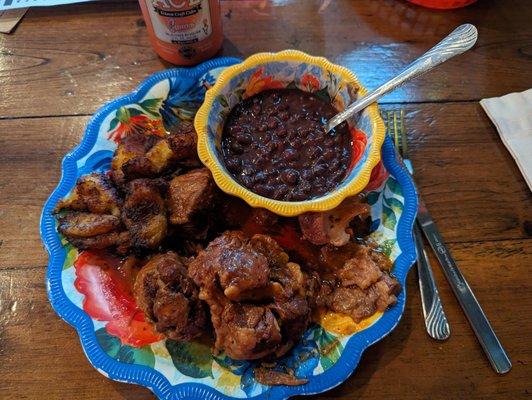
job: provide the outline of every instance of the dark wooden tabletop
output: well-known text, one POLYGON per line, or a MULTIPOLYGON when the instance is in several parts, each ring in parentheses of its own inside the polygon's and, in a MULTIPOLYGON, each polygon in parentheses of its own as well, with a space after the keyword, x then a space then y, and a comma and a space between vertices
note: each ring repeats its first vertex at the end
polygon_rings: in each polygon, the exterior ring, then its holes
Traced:
MULTIPOLYGON (((526 398, 532 393, 532 281, 528 276, 532 266, 532 197, 519 171, 479 103, 480 99, 528 89, 532 84, 532 8, 529 0, 483 0, 465 9, 444 12, 430 11, 399 0, 234 1, 222 1, 225 41, 223 54, 245 56, 259 51, 295 48, 328 58, 355 71, 365 86, 372 88, 385 81, 461 23, 470 22, 479 28, 479 42, 473 50, 381 99, 382 109, 404 109, 407 114, 407 127, 419 188, 462 270, 469 281, 513 363, 513 370, 503 377, 494 374, 434 259, 435 273, 452 331, 451 339, 439 344, 425 333, 415 271, 408 278, 406 310, 399 326, 387 337, 366 351, 355 373, 342 386, 314 398, 369 399, 429 399, 526 398)), ((153 396, 146 388, 109 381, 90 366, 73 329, 59 319, 48 302, 44 280, 47 258, 39 237, 38 224, 42 205, 59 180, 61 157, 79 142, 90 115, 103 104, 129 91, 150 73, 169 67, 152 51, 137 1, 115 1, 30 10, 13 34, 0 36, 0 399, 147 399, 153 396)))

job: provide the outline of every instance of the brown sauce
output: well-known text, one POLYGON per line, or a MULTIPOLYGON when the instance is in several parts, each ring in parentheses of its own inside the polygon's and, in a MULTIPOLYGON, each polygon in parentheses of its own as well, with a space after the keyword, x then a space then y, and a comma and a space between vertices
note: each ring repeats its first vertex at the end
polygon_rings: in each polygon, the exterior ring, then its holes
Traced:
POLYGON ((240 103, 232 109, 225 124, 222 139, 223 159, 228 170, 239 183, 261 196, 284 201, 303 201, 324 195, 334 189, 345 177, 352 159, 352 137, 345 122, 327 134, 323 128, 324 123, 338 112, 333 106, 314 95, 297 89, 265 90, 264 91, 240 103))

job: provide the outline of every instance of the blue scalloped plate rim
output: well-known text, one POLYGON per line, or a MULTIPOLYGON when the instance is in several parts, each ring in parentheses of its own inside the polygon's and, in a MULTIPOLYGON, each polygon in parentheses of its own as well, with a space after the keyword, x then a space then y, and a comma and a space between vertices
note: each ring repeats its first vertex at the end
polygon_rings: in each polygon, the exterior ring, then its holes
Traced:
MULTIPOLYGON (((75 328, 78 333, 84 351, 91 364, 104 375, 116 381, 138 384, 151 389, 160 399, 215 400, 227 400, 235 398, 221 393, 214 388, 198 383, 183 383, 172 386, 164 376, 155 370, 146 366, 126 364, 116 361, 105 353, 98 343, 91 318, 68 299, 62 287, 61 274, 66 254, 55 228, 55 221, 51 213, 57 201, 69 193, 77 178, 77 168, 76 161, 84 157, 93 147, 97 138, 100 125, 109 112, 124 105, 140 101, 153 85, 162 80, 172 77, 198 78, 211 69, 236 64, 242 60, 235 58, 221 57, 206 62, 192 68, 175 68, 153 74, 141 83, 136 90, 105 105, 94 114, 90 121, 80 144, 62 159, 62 175, 59 183, 44 205, 41 217, 40 228, 41 237, 49 256, 46 280, 47 291, 51 305, 60 317, 75 328)), ((404 209, 398 222, 397 239, 401 252, 394 264, 394 274, 400 282, 403 288, 394 307, 386 311, 376 323, 351 338, 347 343, 338 361, 326 371, 310 378, 307 384, 300 386, 276 386, 257 396, 250 398, 254 400, 265 399, 286 399, 295 395, 306 395, 324 392, 344 382, 354 371, 365 349, 383 338, 396 327, 404 311, 406 296, 406 277, 416 258, 416 253, 412 236, 412 227, 417 209, 417 194, 410 175, 398 161, 391 139, 386 138, 382 148, 382 159, 385 167, 401 186, 404 198, 404 209)))

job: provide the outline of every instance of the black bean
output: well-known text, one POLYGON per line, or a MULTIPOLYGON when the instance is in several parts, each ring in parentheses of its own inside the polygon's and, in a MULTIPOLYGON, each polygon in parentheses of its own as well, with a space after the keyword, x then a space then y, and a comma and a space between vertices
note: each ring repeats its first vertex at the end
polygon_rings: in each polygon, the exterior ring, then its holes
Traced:
POLYGON ((242 132, 243 132, 244 128, 240 126, 231 126, 231 128, 229 130, 231 135, 236 135, 242 132))
POLYGON ((273 187, 269 185, 265 184, 257 184, 253 186, 253 191, 258 194, 262 196, 266 197, 270 196, 273 192, 273 187))
POLYGON ((302 201, 307 199, 307 195, 301 191, 293 191, 290 196, 292 200, 298 201, 302 201))
POLYGON ((328 149, 323 152, 323 159, 327 161, 329 161, 335 158, 335 151, 331 149, 328 149))
POLYGON ((305 180, 307 180, 311 178, 312 176, 312 172, 308 169, 303 169, 300 174, 301 178, 305 180))
POLYGON ((345 172, 340 170, 335 170, 337 171, 332 172, 331 177, 334 181, 338 182, 342 181, 345 175, 345 172))
POLYGON ((251 135, 247 133, 243 132, 239 132, 241 133, 236 134, 236 140, 237 140, 239 144, 246 146, 252 143, 253 140, 251 135))
POLYGON ((287 183, 285 184, 295 185, 299 179, 299 174, 296 170, 292 169, 287 169, 282 172, 281 172, 280 176, 283 182, 287 183))
POLYGON ((310 193, 312 188, 309 182, 307 181, 302 181, 299 186, 299 190, 303 191, 302 192, 307 194, 310 193))
POLYGON ((240 180, 245 187, 251 188, 253 184, 253 178, 252 178, 249 176, 245 175, 241 175, 240 178, 240 180))
POLYGON ((266 181, 267 177, 265 173, 262 171, 256 172, 253 178, 255 183, 261 183, 265 181, 266 181))
POLYGON ((295 149, 299 149, 303 147, 303 142, 298 138, 297 138, 290 141, 290 145, 295 149))
POLYGON ((297 160, 298 154, 295 150, 291 148, 288 148, 284 150, 281 155, 281 158, 287 161, 297 160))
POLYGON ((287 194, 289 193, 289 187, 283 184, 280 184, 276 189, 274 192, 274 195, 273 195, 275 199, 285 199, 287 194))
POLYGON ((328 165, 323 163, 320 163, 313 166, 312 171, 314 176, 322 176, 327 173, 328 169, 328 165))
POLYGON ((334 145, 334 140, 331 138, 329 137, 324 140, 323 141, 323 146, 329 148, 333 147, 334 145))
POLYGON ((285 137, 287 135, 287 131, 285 127, 281 127, 276 131, 276 135, 279 137, 285 137))
POLYGON ((277 121, 274 117, 270 117, 267 125, 270 130, 272 130, 276 128, 277 126, 277 121))
POLYGON ((231 158, 226 160, 226 166, 229 171, 236 173, 240 172, 241 166, 242 164, 240 159, 236 158, 231 158))
POLYGON ((239 143, 235 141, 236 142, 232 142, 230 146, 232 151, 236 154, 242 154, 243 152, 243 148, 239 143))
POLYGON ((296 169, 298 169, 300 167, 300 163, 298 159, 293 159, 295 160, 292 160, 287 163, 289 167, 296 169))
POLYGON ((305 143, 306 148, 304 150, 305 157, 310 161, 314 159, 314 157, 317 153, 317 151, 316 147, 307 142, 308 143, 305 143))
POLYGON ((278 176, 274 175, 271 175, 267 178, 266 183, 269 185, 274 186, 278 181, 278 176))

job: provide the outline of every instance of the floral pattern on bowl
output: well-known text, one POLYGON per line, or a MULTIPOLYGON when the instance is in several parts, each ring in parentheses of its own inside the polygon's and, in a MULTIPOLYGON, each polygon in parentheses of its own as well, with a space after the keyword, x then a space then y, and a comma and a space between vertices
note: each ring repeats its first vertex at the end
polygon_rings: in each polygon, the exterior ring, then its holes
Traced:
POLYGON ((380 149, 384 139, 385 129, 376 104, 370 106, 356 116, 347 121, 354 137, 357 133, 365 136, 362 142, 353 141, 360 155, 351 165, 346 177, 339 186, 329 193, 313 199, 297 202, 279 201, 260 196, 238 183, 227 170, 221 159, 221 140, 224 123, 231 109, 242 100, 268 89, 295 88, 313 93, 318 97, 331 104, 338 110, 343 110, 360 95, 364 95, 366 91, 352 72, 320 57, 314 57, 295 50, 286 50, 278 53, 261 53, 251 56, 242 63, 229 68, 223 72, 215 85, 207 92, 205 101, 198 111, 194 123, 198 136, 198 152, 201 160, 211 171, 216 182, 223 191, 241 198, 254 207, 263 207, 283 216, 293 216, 309 211, 324 211, 336 207, 343 199, 361 192, 368 183, 372 169, 380 160, 380 149))
MULTIPOLYGON (((335 325, 312 325, 295 348, 277 362, 276 369, 292 371, 298 377, 310 380, 307 384, 295 387, 280 386, 270 387, 259 384, 254 378, 252 362, 232 360, 224 355, 213 356, 207 343, 196 342, 182 343, 164 339, 147 323, 124 282, 128 277, 126 272, 114 269, 119 259, 98 252, 80 251, 68 244, 57 232, 52 212, 57 202, 71 191, 78 177, 89 172, 108 170, 113 152, 121 138, 137 129, 148 129, 157 134, 164 134, 163 128, 192 118, 204 95, 206 89, 212 85, 223 67, 236 63, 236 59, 220 58, 191 69, 173 69, 154 75, 140 85, 138 90, 105 106, 96 113, 90 122, 80 145, 63 159, 61 181, 44 206, 41 221, 41 235, 50 256, 47 274, 47 285, 50 301, 57 313, 77 330, 86 355, 97 370, 112 379, 147 386, 161 399, 227 399, 232 398, 285 399, 293 395, 323 392, 341 383, 353 372, 365 348, 388 334, 398 322, 403 311, 405 300, 404 288, 406 275, 415 258, 411 230, 417 204, 415 191, 409 176, 397 162, 391 141, 387 140, 383 148, 382 163, 373 172, 368 200, 372 207, 372 238, 394 262, 393 272, 403 286, 397 305, 384 313, 376 315, 359 326, 360 331, 350 335, 335 334, 335 325)), ((304 84, 317 85, 311 77, 304 84)))

